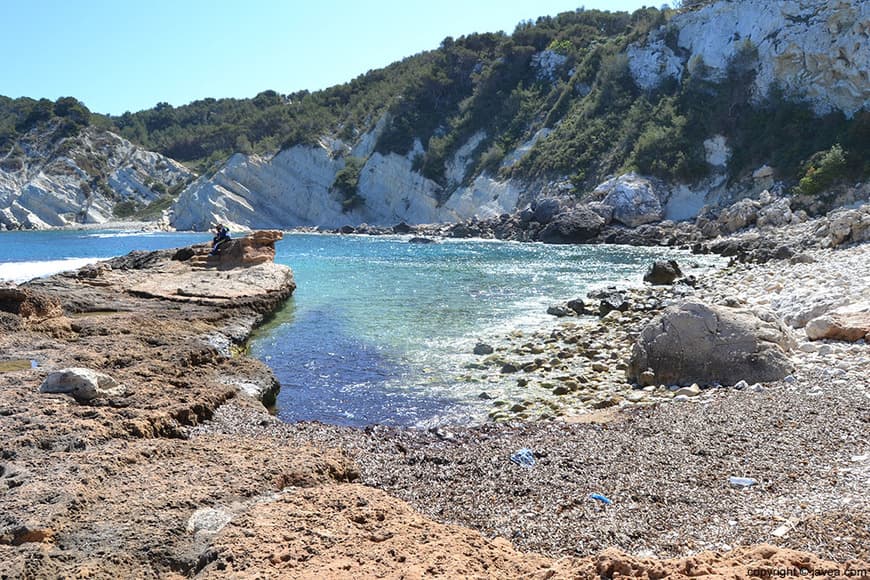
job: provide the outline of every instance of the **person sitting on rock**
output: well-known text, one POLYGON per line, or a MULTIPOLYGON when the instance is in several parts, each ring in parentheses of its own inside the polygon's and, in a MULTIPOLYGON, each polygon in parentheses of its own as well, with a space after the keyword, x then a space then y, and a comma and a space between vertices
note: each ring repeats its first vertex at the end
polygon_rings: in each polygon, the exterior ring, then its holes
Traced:
POLYGON ((213 239, 213 246, 210 255, 219 255, 221 246, 230 239, 229 230, 223 224, 217 224, 215 227, 215 235, 213 239))

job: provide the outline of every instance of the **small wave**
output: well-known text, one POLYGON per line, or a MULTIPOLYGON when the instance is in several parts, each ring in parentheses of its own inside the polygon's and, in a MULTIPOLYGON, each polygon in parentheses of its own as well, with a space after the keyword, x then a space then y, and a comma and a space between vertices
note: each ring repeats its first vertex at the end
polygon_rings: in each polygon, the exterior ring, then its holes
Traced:
POLYGON ((99 261, 106 258, 90 257, 92 258, 70 258, 57 260, 17 262, 0 263, 0 281, 8 281, 19 283, 65 271, 74 270, 99 261))
POLYGON ((113 238, 134 237, 153 236, 162 232, 157 231, 120 231, 116 232, 104 232, 88 234, 86 237, 97 238, 113 238))

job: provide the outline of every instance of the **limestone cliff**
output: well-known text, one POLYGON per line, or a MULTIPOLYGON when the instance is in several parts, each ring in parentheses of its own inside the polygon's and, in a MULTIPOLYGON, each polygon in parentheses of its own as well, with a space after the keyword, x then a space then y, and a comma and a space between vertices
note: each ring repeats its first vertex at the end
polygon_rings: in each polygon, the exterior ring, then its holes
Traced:
POLYGON ((55 227, 79 223, 103 223, 116 217, 115 212, 118 203, 127 201, 130 209, 143 207, 175 188, 179 188, 192 179, 193 174, 182 165, 157 153, 144 150, 111 132, 90 126, 74 136, 59 138, 52 126, 32 129, 20 138, 0 160, 0 229, 55 227))
MULTIPOLYGON (((555 127, 529 126, 525 142, 505 152, 500 167, 481 170, 479 160, 498 137, 481 128, 459 140, 444 161, 443 180, 428 180, 416 163, 430 153, 418 137, 408 154, 384 153, 376 145, 389 120, 389 114, 373 121, 370 129, 348 144, 332 136, 320 136, 320 146, 298 145, 269 158, 236 155, 211 178, 203 178, 182 194, 176 205, 173 223, 179 229, 205 229, 212 221, 223 221, 241 228, 309 226, 337 227, 341 225, 452 222, 474 218, 489 218, 516 211, 537 198, 574 191, 575 174, 570 171, 533 178, 534 172, 510 171, 531 157, 560 154, 552 140, 571 138, 555 127), (364 160, 352 200, 336 190, 336 177, 350 158, 364 160)), ((625 56, 632 78, 641 91, 651 91, 668 79, 683 80, 688 74, 703 73, 711 82, 724 80, 730 63, 743 52, 752 51, 755 70, 751 98, 760 101, 778 86, 788 99, 808 101, 818 114, 839 111, 849 117, 866 108, 870 98, 867 65, 870 61, 870 3, 844 0, 733 1, 721 0, 697 9, 674 13, 664 25, 654 27, 644 40, 630 45, 625 56)), ((754 195, 774 184, 751 179, 735 190, 729 165, 735 143, 723 134, 709 134, 702 145, 709 175, 692 183, 665 183, 661 193, 662 213, 656 219, 691 220, 707 205, 724 206, 745 195, 754 195)), ((576 74, 561 55, 545 49, 529 59, 539 82, 555 86, 576 74)), ((581 82, 573 87, 574 96, 582 100, 590 89, 581 82)), ((749 172, 770 160, 760 160, 749 172)))
POLYGON ((294 146, 269 158, 236 154, 213 176, 200 178, 181 194, 173 209, 172 225, 178 229, 207 230, 212 222, 221 222, 237 229, 307 226, 336 227, 347 224, 393 225, 400 222, 417 223, 453 222, 474 216, 489 217, 515 210, 524 185, 509 181, 499 181, 485 175, 479 176, 469 185, 460 185, 467 177, 469 156, 483 139, 477 134, 456 155, 450 165, 450 182, 453 192, 413 170, 413 151, 408 155, 372 153, 365 144, 372 141, 371 134, 362 136, 353 153, 370 153, 360 173, 356 193, 364 202, 348 211, 342 205, 342 197, 333 187, 337 174, 347 164, 341 152, 349 148, 339 141, 324 142, 317 146, 294 146))
POLYGON ((720 1, 674 17, 668 24, 652 32, 646 42, 628 48, 629 65, 636 82, 645 89, 655 88, 666 78, 680 79, 704 64, 715 78, 724 76, 728 63, 744 48, 755 48, 758 52, 758 66, 755 84, 757 97, 766 96, 775 85, 791 96, 802 96, 812 103, 817 113, 839 110, 850 116, 870 102, 870 83, 867 78, 870 59, 870 3, 858 0, 793 0, 773 2, 750 0, 746 1, 720 1))

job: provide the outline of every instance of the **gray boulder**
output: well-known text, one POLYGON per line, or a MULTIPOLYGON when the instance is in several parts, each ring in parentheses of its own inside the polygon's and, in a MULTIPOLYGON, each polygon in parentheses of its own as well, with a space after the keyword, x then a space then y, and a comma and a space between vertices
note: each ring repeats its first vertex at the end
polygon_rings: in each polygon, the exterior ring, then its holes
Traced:
POLYGON ((785 326, 769 313, 757 314, 748 310, 710 305, 695 301, 688 301, 679 305, 668 307, 644 328, 633 348, 627 374, 630 381, 640 383, 645 372, 653 372, 656 383, 669 385, 712 384, 733 385, 742 379, 750 383, 780 380, 794 370, 787 353, 794 346, 794 342, 785 326))
POLYGON ((125 388, 117 383, 113 378, 105 374, 85 368, 72 367, 50 373, 40 387, 40 393, 55 393, 68 394, 83 403, 100 397, 119 396, 125 394, 125 388))
POLYGON ((630 227, 636 227, 640 225, 661 221, 663 217, 662 197, 655 183, 651 180, 633 173, 629 173, 606 181, 601 184, 591 193, 594 198, 602 198, 600 203, 613 208, 612 220, 630 227))
POLYGON ((732 233, 756 223, 761 205, 758 201, 747 199, 743 199, 728 207, 723 209, 719 215, 718 220, 718 224, 722 231, 728 233, 732 233))
POLYGON ((533 212, 532 219, 542 224, 549 224, 556 216, 562 212, 563 208, 560 200, 553 198, 545 198, 535 201, 532 206, 533 212))
POLYGON ((579 243, 591 240, 600 233, 604 225, 604 219, 583 205, 570 211, 556 216, 539 234, 539 240, 546 243, 563 244, 579 243))
POLYGON ((667 261, 656 261, 652 263, 643 278, 644 281, 649 282, 654 285, 669 285, 679 278, 684 276, 678 264, 675 260, 669 260, 667 261))

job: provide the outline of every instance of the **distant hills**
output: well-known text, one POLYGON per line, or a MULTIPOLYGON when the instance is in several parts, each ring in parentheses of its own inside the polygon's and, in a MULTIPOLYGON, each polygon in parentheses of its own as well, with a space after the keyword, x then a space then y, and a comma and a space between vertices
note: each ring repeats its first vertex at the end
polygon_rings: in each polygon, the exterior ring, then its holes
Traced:
POLYGON ((184 164, 191 170, 211 177, 234 154, 266 156, 295 147, 321 148, 342 162, 332 168, 328 191, 345 213, 367 203, 358 181, 373 155, 405 157, 439 207, 480 178, 537 187, 546 182, 561 182, 560 191, 580 196, 611 175, 633 171, 669 182, 696 184, 722 174, 732 184, 766 163, 774 168, 777 179, 796 187, 836 145, 840 155, 834 180, 866 179, 870 173, 870 118, 865 53, 858 38, 869 9, 861 1, 835 9, 820 1, 793 15, 777 2, 720 2, 681 11, 644 8, 631 14, 581 10, 520 23, 511 34, 487 33, 444 39, 440 46, 326 90, 283 95, 267 90, 250 99, 204 99, 177 108, 162 102, 152 109, 110 117, 93 114, 72 97, 56 101, 0 98, 0 170, 7 171, 30 152, 20 143, 34 129, 54 140, 74 137, 85 128, 112 131, 136 145, 184 164), (711 148, 724 147, 725 165, 711 163, 711 148))

